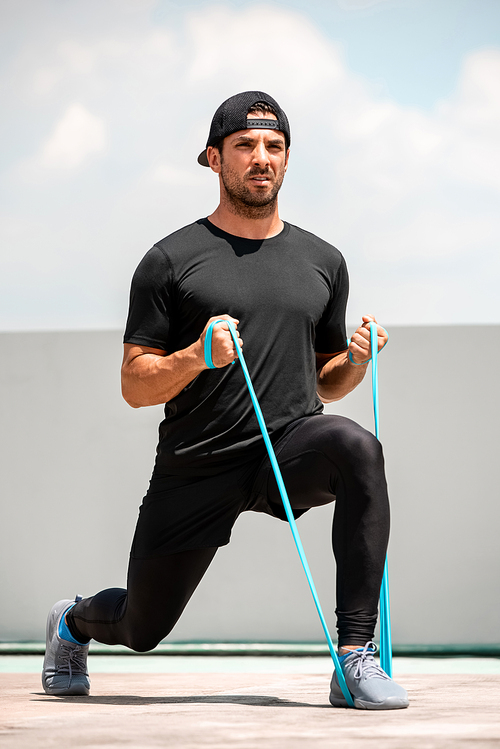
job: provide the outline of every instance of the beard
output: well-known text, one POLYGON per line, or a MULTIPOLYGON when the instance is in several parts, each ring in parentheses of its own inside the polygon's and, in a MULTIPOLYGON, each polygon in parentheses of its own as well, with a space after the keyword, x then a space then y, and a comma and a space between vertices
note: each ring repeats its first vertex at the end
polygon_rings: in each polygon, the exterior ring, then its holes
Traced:
POLYGON ((275 175, 270 169, 250 169, 245 175, 241 176, 221 160, 221 179, 224 186, 227 199, 229 206, 233 213, 242 217, 255 219, 268 217, 274 212, 277 200, 277 196, 283 181, 285 172, 284 163, 281 171, 275 175), (265 176, 274 181, 269 189, 253 193, 248 184, 248 180, 256 176, 265 176))

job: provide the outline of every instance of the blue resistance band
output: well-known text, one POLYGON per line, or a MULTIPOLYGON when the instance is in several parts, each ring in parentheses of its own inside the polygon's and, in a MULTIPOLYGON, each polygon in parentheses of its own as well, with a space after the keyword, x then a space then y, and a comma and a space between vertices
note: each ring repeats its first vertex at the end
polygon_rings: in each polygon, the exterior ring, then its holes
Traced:
MULTIPOLYGON (((386 555, 380 595, 380 665, 387 675, 392 678, 392 646, 390 612, 389 588, 388 581, 388 564, 386 555)), ((375 322, 370 322, 370 331, 371 357, 368 361, 372 360, 372 386, 375 432, 376 439, 379 439, 379 410, 378 387, 378 346, 377 326, 375 322)), ((350 351, 348 355, 352 363, 357 364, 352 358, 350 351)), ((388 338, 386 342, 380 351, 387 345, 388 338)), ((386 334, 387 330, 383 329, 386 334)))
MULTIPOLYGON (((230 320, 215 320, 209 326, 205 334, 204 353, 205 361, 208 367, 212 369, 216 368, 212 360, 212 340, 213 328, 216 324, 225 322, 228 326, 231 335, 239 358, 250 395, 264 440, 293 537, 328 645, 341 690, 349 707, 354 707, 353 699, 347 687, 337 654, 334 647, 320 603, 300 537, 290 503, 273 448, 267 430, 263 415, 254 390, 245 360, 239 343, 235 326, 230 320)), ((376 357, 378 352, 376 324, 371 329, 372 357, 375 367, 375 383, 377 374, 376 363, 376 357)), ((391 661, 390 648, 390 631, 387 638, 381 639, 381 658, 383 653, 387 653, 387 645, 389 645, 389 665, 391 661)), ((374 394, 374 407, 376 411, 376 429, 378 429, 378 384, 374 394)), ((387 609, 385 613, 385 622, 389 621, 388 616, 388 588, 386 592, 387 609)), ((381 630, 382 626, 382 601, 381 603, 381 630)), ((384 570, 384 579, 388 578, 384 570)), ((382 666, 387 673, 387 669, 382 666)))
POLYGON ((204 350, 206 365, 212 369, 216 368, 212 361, 211 350, 212 333, 214 325, 220 322, 225 322, 228 326, 242 367, 246 382, 268 453, 295 543, 306 576, 331 654, 340 687, 349 707, 354 707, 353 700, 346 683, 323 613, 298 531, 295 519, 272 445, 267 430, 263 415, 254 390, 245 360, 238 339, 234 323, 227 320, 214 320, 206 331, 204 350))
MULTIPOLYGON (((387 675, 392 678, 392 648, 389 593, 388 574, 388 564, 386 555, 380 595, 380 665, 387 675)), ((379 440, 379 410, 378 387, 378 346, 377 327, 376 323, 370 322, 370 328, 372 363, 372 387, 375 428, 375 436, 379 440)))

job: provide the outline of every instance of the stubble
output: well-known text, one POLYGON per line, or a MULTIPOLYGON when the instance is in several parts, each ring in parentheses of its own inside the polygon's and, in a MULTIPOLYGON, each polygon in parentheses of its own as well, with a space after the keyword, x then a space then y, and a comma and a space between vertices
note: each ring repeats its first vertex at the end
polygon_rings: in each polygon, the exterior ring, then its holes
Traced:
POLYGON ((225 190, 225 195, 228 208, 234 214, 244 218, 257 219, 267 218, 274 213, 277 201, 277 197, 283 181, 285 172, 284 163, 279 173, 275 175, 271 170, 253 169, 242 177, 233 170, 221 158, 221 177, 225 190), (252 192, 246 181, 255 176, 266 176, 275 181, 270 189, 262 192, 252 192))

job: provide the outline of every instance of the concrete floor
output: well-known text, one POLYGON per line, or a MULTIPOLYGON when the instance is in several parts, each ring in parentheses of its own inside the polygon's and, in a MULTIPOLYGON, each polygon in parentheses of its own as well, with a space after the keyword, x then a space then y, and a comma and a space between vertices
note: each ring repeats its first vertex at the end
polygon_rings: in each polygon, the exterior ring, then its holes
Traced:
MULTIPOLYGON (((470 746, 478 749, 500 747, 500 676, 498 659, 468 668, 469 673, 453 673, 457 663, 450 659, 430 660, 413 668, 410 663, 405 670, 418 672, 402 674, 405 663, 395 659, 396 678, 409 690, 411 705, 407 710, 372 712, 331 708, 328 703, 329 663, 322 666, 313 658, 309 668, 303 659, 281 659, 281 672, 269 662, 258 669, 245 658, 231 664, 225 659, 205 659, 204 669, 221 669, 224 673, 202 671, 196 663, 180 664, 177 658, 163 658, 163 674, 151 663, 147 673, 107 673, 99 670, 95 655, 91 697, 51 698, 42 693, 39 675, 27 661, 23 670, 19 659, 17 673, 5 661, 0 678, 0 746, 6 749, 67 747, 100 749, 119 746, 142 749, 146 747, 240 749, 313 748, 358 749, 459 749, 470 746), (185 671, 190 667, 199 673, 185 671)), ((121 661, 131 665, 134 659, 126 658, 121 661)))

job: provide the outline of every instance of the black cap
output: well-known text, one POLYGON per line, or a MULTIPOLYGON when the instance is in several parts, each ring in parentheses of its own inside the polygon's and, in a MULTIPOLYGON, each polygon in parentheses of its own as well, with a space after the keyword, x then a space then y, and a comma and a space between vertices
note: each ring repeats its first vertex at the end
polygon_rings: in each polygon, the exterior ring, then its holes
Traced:
POLYGON ((210 131, 205 150, 198 156, 198 163, 203 166, 209 167, 206 150, 210 146, 214 146, 223 138, 239 130, 252 129, 274 129, 283 132, 287 149, 290 144, 290 129, 288 120, 285 113, 274 99, 263 91, 248 91, 234 95, 222 103, 216 111, 212 120, 210 131), (270 118, 260 119, 247 119, 248 111, 259 102, 264 102, 272 106, 276 115, 276 120, 270 118))

